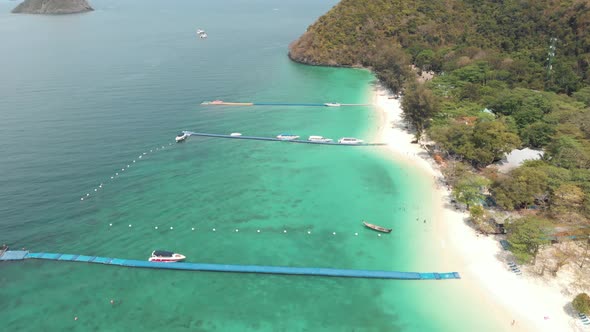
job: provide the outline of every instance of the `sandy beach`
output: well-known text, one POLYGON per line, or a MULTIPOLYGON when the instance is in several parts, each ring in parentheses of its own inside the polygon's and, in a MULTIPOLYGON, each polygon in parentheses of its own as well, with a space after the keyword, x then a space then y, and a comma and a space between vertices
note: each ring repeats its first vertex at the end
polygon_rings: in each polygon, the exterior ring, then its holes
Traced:
POLYGON ((394 158, 399 161, 420 169, 424 174, 432 179, 433 195, 432 193, 435 221, 436 235, 435 243, 440 243, 443 259, 462 275, 462 282, 473 292, 498 306, 498 311, 493 315, 501 315, 500 320, 506 322, 506 331, 584 331, 578 320, 566 312, 566 308, 572 308, 569 304, 576 294, 568 294, 560 282, 565 278, 541 278, 524 268, 520 277, 508 269, 507 264, 509 253, 502 249, 497 239, 492 236, 478 236, 474 229, 466 224, 467 212, 456 210, 450 203, 450 192, 441 183, 442 176, 438 166, 420 145, 410 143, 415 137, 406 128, 402 119, 401 100, 391 98, 392 94, 382 87, 375 87, 373 101, 381 115, 379 140, 387 144, 394 158))

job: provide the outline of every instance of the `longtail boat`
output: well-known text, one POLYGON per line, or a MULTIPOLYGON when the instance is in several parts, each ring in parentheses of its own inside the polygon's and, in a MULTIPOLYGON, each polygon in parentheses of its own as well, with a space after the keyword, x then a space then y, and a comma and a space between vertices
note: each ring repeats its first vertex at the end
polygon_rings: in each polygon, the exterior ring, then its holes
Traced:
POLYGON ((385 233, 389 233, 393 230, 392 229, 386 228, 363 221, 364 226, 365 226, 368 228, 381 232, 385 233))

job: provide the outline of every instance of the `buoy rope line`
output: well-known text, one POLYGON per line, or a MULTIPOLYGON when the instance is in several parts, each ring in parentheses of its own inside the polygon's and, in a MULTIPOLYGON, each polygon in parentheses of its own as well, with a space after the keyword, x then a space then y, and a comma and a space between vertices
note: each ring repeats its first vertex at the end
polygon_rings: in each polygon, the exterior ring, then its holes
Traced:
MULTIPOLYGON (((121 168, 116 170, 114 174, 110 176, 110 178, 103 182, 102 182, 91 191, 87 193, 80 197, 80 201, 87 201, 95 195, 104 188, 106 183, 116 180, 118 177, 128 170, 134 165, 140 161, 144 160, 149 155, 158 151, 164 150, 168 146, 164 145, 162 145, 157 147, 147 150, 139 155, 136 159, 134 159, 121 168), (94 194, 91 195, 92 191, 94 194)), ((172 147, 172 142, 167 145, 172 147)))
MULTIPOLYGON (((202 227, 199 228, 195 227, 190 227, 190 231, 192 232, 196 231, 201 232, 218 232, 243 233, 247 233, 248 231, 242 231, 238 228, 230 229, 225 229, 221 230, 214 227, 210 228, 206 228, 202 227)), ((271 233, 294 234, 301 233, 301 231, 288 231, 286 228, 281 231, 264 231, 261 229, 256 229, 255 232, 256 234, 267 233, 271 233)), ((340 235, 345 234, 343 235, 352 234, 347 232, 314 232, 310 230, 307 230, 303 233, 307 235, 320 234, 325 234, 327 233, 333 236, 340 235)), ((153 226, 152 230, 179 230, 179 228, 174 228, 174 226, 167 227, 153 226)), ((109 222, 109 229, 118 225, 109 222)), ((134 228, 133 224, 126 224, 127 228, 134 228)), ((353 235, 356 236, 363 235, 358 232, 354 232, 353 235)), ((383 235, 379 233, 374 233, 377 237, 381 237, 383 235)), ((251 233, 253 231, 249 231, 251 233)))

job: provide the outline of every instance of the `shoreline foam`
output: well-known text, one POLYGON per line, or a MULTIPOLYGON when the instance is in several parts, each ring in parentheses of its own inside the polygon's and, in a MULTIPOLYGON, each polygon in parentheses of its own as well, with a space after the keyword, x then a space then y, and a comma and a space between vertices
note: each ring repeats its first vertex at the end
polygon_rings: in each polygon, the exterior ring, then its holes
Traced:
POLYGON ((397 161, 419 170, 432 179, 432 194, 436 233, 440 238, 434 239, 441 242, 441 259, 453 265, 453 270, 461 272, 462 278, 460 282, 465 283, 469 292, 474 292, 500 308, 495 313, 507 331, 583 331, 576 323, 576 319, 566 313, 564 308, 571 300, 569 296, 563 295, 557 284, 547 285, 542 279, 525 272, 521 277, 511 272, 499 257, 505 256, 497 240, 492 237, 479 237, 473 228, 469 227, 465 221, 469 217, 466 212, 455 210, 450 203, 450 193, 442 184, 442 174, 434 161, 420 145, 411 143, 415 136, 405 127, 403 120, 400 99, 388 99, 394 95, 382 87, 377 85, 373 90, 373 101, 380 116, 377 135, 381 142, 386 143, 389 151, 397 161))

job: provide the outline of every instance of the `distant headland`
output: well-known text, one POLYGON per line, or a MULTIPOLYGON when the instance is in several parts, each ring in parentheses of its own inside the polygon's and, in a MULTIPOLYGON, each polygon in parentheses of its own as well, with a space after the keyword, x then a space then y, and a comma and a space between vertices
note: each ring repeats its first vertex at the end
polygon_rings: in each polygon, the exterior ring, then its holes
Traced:
POLYGON ((12 10, 12 13, 44 14, 69 14, 93 11, 93 9, 86 0, 25 0, 12 10))

